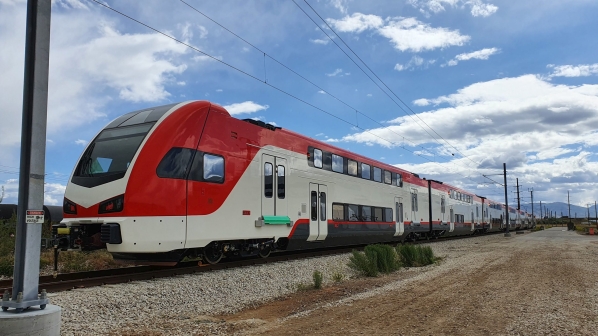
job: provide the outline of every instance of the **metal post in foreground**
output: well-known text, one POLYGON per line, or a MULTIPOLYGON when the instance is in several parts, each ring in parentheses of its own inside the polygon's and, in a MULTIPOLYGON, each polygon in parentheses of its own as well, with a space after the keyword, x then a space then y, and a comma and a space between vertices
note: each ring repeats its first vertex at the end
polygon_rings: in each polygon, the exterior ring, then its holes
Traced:
POLYGON ((533 193, 533 187, 530 191, 531 195, 532 211, 532 227, 535 227, 536 223, 535 221, 534 210, 533 193))
POLYGON ((506 163, 503 163, 504 184, 505 196, 505 210, 506 230, 504 236, 506 237, 510 237, 511 235, 509 232, 510 221, 508 204, 507 185, 507 184, 506 163))
MULTIPOLYGON (((48 301, 43 292, 40 298, 38 293, 39 279, 40 245, 43 222, 43 209, 46 137, 50 37, 51 0, 29 0, 27 4, 27 17, 22 126, 18 205, 15 256, 12 299, 2 301, 2 309, 15 308, 18 313, 27 307, 38 306, 45 308, 48 301), (28 215, 28 210, 42 210, 41 225, 38 217, 28 215)), ((30 215, 36 213, 29 211, 30 215)))
POLYGON ((569 219, 568 230, 572 230, 572 226, 573 226, 572 224, 570 212, 570 199, 569 190, 568 193, 568 217, 569 219))

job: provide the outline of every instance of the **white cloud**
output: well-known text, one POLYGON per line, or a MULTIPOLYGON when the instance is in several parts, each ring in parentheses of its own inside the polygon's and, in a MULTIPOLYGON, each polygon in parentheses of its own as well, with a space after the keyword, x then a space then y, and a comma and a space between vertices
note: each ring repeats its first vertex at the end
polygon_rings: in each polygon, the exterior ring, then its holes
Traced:
POLYGON ((310 39, 310 43, 311 42, 315 44, 327 45, 330 41, 329 39, 310 39))
POLYGON ((334 28, 341 32, 361 33, 366 30, 374 30, 379 34, 389 39, 397 50, 404 51, 419 52, 453 46, 461 46, 469 41, 470 37, 466 35, 461 35, 458 30, 450 30, 446 28, 435 28, 414 18, 405 18, 401 17, 384 19, 375 15, 368 15, 360 13, 355 13, 339 20, 331 19, 326 19, 334 28))
POLYGON ((342 19, 338 20, 334 19, 327 19, 328 23, 334 27, 337 31, 344 32, 360 33, 366 30, 378 28, 382 27, 384 25, 384 21, 381 17, 374 15, 370 15, 359 13, 355 13, 350 16, 346 16, 342 19))
POLYGON ((549 77, 585 77, 593 75, 598 75, 598 63, 593 64, 581 65, 573 65, 564 65, 558 66, 552 65, 548 65, 549 68, 553 68, 553 72, 549 77))
POLYGON ((330 0, 330 3, 343 14, 346 14, 347 12, 347 8, 346 4, 347 0, 330 0))
POLYGON ((466 35, 461 35, 458 30, 450 30, 446 28, 434 28, 414 18, 396 18, 390 20, 386 25, 378 29, 378 33, 391 40, 395 48, 401 51, 405 51, 420 52, 428 50, 433 50, 439 48, 444 48, 452 46, 461 46, 469 41, 470 37, 466 35))
POLYGON ((372 97, 372 94, 367 94, 367 97, 372 97))
POLYGON ((430 12, 436 14, 445 11, 447 6, 454 8, 464 8, 469 7, 471 15, 475 17, 481 16, 486 17, 492 15, 498 10, 497 6, 492 4, 483 2, 482 0, 407 0, 408 3, 414 7, 419 9, 425 16, 430 16, 430 12))
POLYGON ((408 70, 418 68, 426 68, 430 65, 435 63, 435 60, 431 60, 426 62, 423 58, 416 55, 411 58, 411 59, 408 63, 404 65, 397 63, 394 68, 395 70, 400 71, 408 70))
POLYGON ((342 69, 338 68, 336 70, 331 73, 325 75, 331 77, 332 77, 337 75, 341 73, 342 73, 342 69))
POLYGON ((490 56, 491 56, 501 51, 497 48, 486 48, 480 50, 469 53, 463 53, 458 55, 452 60, 447 63, 448 66, 453 66, 457 65, 459 61, 465 61, 473 59, 488 60, 490 56))
POLYGON ((79 145, 84 146, 88 144, 88 141, 86 140, 79 139, 75 141, 75 144, 79 145))
POLYGON ((217 89, 216 92, 223 92, 223 90, 221 89, 217 89))
POLYGON ((322 94, 326 94, 326 92, 322 90, 319 90, 318 93, 322 94))
POLYGON ((253 113, 264 110, 268 109, 270 107, 267 105, 262 105, 255 103, 252 101, 247 101, 240 103, 236 103, 229 105, 223 107, 232 115, 248 113, 253 113))

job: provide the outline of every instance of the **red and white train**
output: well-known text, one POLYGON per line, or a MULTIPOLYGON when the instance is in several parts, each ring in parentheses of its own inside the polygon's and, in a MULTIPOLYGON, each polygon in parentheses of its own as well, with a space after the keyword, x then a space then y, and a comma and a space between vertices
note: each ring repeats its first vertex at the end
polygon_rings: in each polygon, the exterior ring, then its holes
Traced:
MULTIPOLYGON (((429 181, 409 172, 260 121, 235 119, 222 107, 206 101, 193 101, 145 109, 121 116, 104 128, 86 148, 72 174, 65 192, 63 221, 54 227, 55 241, 62 250, 107 248, 115 258, 145 264, 173 264, 185 257, 200 257, 211 264, 217 262, 224 256, 267 255, 274 250, 293 250, 480 233, 505 229, 503 205, 441 182, 429 181)), ((531 217, 525 213, 510 208, 509 223, 511 229, 531 227, 531 217)))

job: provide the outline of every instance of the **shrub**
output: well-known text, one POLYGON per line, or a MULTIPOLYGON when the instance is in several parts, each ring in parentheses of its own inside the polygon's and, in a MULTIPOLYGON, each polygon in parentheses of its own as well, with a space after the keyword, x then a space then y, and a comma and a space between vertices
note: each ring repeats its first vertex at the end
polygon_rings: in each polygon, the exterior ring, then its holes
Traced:
POLYGON ((398 270, 400 266, 397 255, 394 249, 387 245, 378 244, 366 246, 363 253, 353 251, 353 254, 350 259, 348 266, 363 275, 371 277, 377 276, 380 272, 387 274, 392 272, 398 270))
POLYGON ((400 261, 403 266, 408 267, 419 267, 428 265, 434 263, 436 259, 434 256, 433 251, 430 246, 408 245, 398 245, 396 249, 400 261))
POLYGON ((320 271, 315 270, 313 273, 313 277, 314 287, 316 289, 322 289, 323 275, 320 271))
POLYGON ((338 283, 339 282, 343 281, 345 276, 341 271, 335 271, 332 276, 333 281, 338 283))
POLYGON ((349 261, 348 266, 352 269, 365 276, 374 277, 378 275, 377 263, 377 259, 375 254, 369 253, 369 254, 356 251, 353 251, 349 261))

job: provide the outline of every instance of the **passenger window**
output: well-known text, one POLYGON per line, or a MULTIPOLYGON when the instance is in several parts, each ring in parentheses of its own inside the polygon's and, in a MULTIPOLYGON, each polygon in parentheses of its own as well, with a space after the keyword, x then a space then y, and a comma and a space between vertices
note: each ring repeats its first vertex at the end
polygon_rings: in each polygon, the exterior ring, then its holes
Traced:
POLYGON ((333 154, 332 155, 332 170, 336 172, 343 173, 344 160, 343 157, 333 154))
POLYGON ((398 187, 402 187, 403 185, 402 175, 401 174, 397 174, 397 185, 398 187))
POLYGON ((357 171, 358 169, 357 162, 352 160, 348 160, 348 174, 352 176, 357 176, 357 171))
POLYGON ((344 221, 344 205, 340 204, 333 204, 333 220, 338 221, 344 221))
POLYGON ((264 196, 270 199, 273 195, 273 165, 270 163, 265 163, 264 166, 264 196))
POLYGON ((386 222, 392 222, 393 220, 393 216, 392 209, 390 208, 386 208, 384 209, 385 213, 384 220, 386 222))
POLYGON ((314 161, 314 166, 318 168, 322 168, 322 151, 318 149, 314 149, 314 158, 313 163, 314 161))
POLYGON ((279 199, 284 199, 285 197, 285 167, 281 165, 277 166, 277 194, 279 199))
POLYGON ((375 207, 374 210, 374 215, 372 219, 372 221, 380 222, 383 221, 383 212, 382 208, 375 207))
POLYGON ((317 193, 316 191, 312 191, 311 194, 311 220, 317 220, 317 210, 318 206, 317 201, 317 193))
POLYGON ((384 183, 388 184, 392 184, 392 176, 391 172, 385 170, 384 173, 384 183))
POLYGON ((361 166, 362 175, 361 177, 369 180, 371 175, 371 170, 370 166, 364 163, 362 163, 361 166))
POLYGON ((321 221, 325 221, 326 219, 326 194, 325 192, 321 192, 320 195, 320 219, 321 221))
POLYGON ((362 206, 361 219, 363 221, 371 221, 371 207, 367 206, 362 206))
POLYGON ((224 180, 224 157, 208 154, 204 154, 203 159, 203 180, 210 182, 222 183, 224 180))
POLYGON ((359 219, 358 206, 356 205, 349 205, 347 206, 348 210, 347 213, 349 222, 350 221, 358 221, 359 219))
POLYGON ((374 167, 374 181, 378 182, 382 182, 382 170, 379 168, 378 167, 374 167))
POLYGON ((157 176, 161 178, 166 178, 185 179, 187 176, 187 171, 191 160, 195 151, 191 149, 183 148, 172 148, 164 157, 159 164, 156 170, 157 176))
POLYGON ((397 222, 399 223, 403 223, 403 204, 401 203, 396 202, 395 204, 396 206, 397 218, 397 222))

